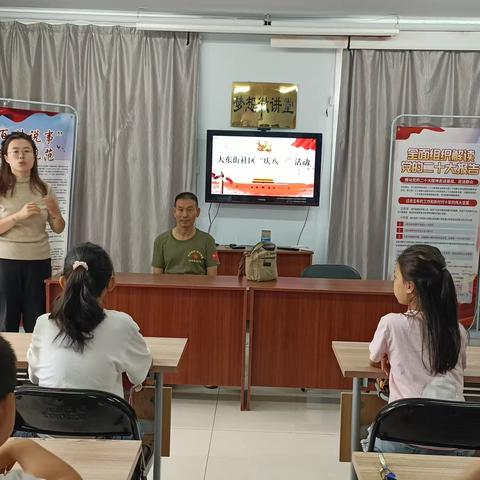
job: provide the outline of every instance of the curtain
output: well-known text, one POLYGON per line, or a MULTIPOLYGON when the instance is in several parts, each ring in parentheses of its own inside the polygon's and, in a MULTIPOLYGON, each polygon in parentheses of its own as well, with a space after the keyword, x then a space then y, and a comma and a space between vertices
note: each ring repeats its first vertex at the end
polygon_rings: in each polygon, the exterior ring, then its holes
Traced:
POLYGON ((77 149, 73 205, 70 222, 73 243, 91 241, 102 245, 111 255, 117 271, 149 272, 154 238, 171 226, 173 197, 179 192, 193 189, 195 178, 195 151, 197 80, 199 52, 198 34, 150 32, 139 32, 132 28, 40 24, 26 25, 14 22, 0 22, 0 96, 14 99, 69 104, 78 112, 77 149))
MULTIPOLYGON (((329 227, 328 260, 333 263, 347 264, 357 268, 364 278, 382 279, 387 199, 390 132, 392 120, 399 114, 442 115, 478 115, 480 111, 480 52, 408 51, 388 51, 356 50, 343 53, 339 118, 337 132, 331 214, 329 227)), ((451 126, 463 126, 461 121, 451 126)))

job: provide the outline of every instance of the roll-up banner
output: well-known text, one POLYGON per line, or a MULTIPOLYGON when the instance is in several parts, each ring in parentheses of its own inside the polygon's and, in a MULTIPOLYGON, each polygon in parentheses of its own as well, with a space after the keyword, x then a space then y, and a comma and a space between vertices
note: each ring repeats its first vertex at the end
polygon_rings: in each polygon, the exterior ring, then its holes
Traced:
POLYGON ((407 247, 414 244, 429 244, 438 247, 445 257, 456 287, 458 300, 461 305, 461 311, 473 314, 473 307, 479 256, 480 178, 480 128, 409 127, 399 126, 396 131, 391 177, 391 204, 388 267, 389 275, 393 272, 397 256, 407 247))

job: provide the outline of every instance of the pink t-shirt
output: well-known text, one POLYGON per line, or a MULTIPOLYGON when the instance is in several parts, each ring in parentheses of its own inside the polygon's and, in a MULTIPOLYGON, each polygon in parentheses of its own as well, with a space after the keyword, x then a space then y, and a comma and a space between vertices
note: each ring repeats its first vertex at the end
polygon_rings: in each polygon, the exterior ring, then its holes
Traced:
POLYGON ((428 398, 457 401, 464 401, 463 390, 464 385, 463 376, 466 365, 466 356, 467 334, 464 328, 459 324, 461 336, 461 346, 456 367, 444 374, 430 374, 428 352, 424 351, 422 360, 422 342, 421 327, 422 317, 411 312, 405 314, 391 313, 386 315, 381 318, 369 347, 371 362, 380 362, 383 356, 387 354, 391 368, 389 378, 390 395, 389 402, 405 398, 428 398))

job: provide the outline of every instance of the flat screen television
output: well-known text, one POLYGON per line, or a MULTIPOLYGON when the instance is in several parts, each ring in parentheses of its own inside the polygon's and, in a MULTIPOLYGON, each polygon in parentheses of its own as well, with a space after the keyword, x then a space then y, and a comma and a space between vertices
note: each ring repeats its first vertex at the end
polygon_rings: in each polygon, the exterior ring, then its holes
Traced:
POLYGON ((322 143, 322 134, 318 133, 244 131, 231 130, 207 130, 206 179, 205 203, 240 203, 282 205, 319 206, 319 199, 322 143))

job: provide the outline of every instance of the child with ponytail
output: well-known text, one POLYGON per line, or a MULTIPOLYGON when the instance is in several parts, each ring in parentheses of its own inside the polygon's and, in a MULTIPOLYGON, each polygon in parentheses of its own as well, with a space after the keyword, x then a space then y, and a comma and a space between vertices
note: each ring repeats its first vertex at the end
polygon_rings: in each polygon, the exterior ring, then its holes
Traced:
POLYGON ((106 294, 114 288, 113 266, 110 257, 102 248, 91 243, 84 243, 72 248, 68 253, 64 263, 64 269, 60 282, 63 292, 56 302, 51 313, 40 316, 37 321, 28 353, 29 375, 31 381, 43 387, 62 388, 94 389, 111 392, 123 398, 122 373, 126 374, 133 385, 141 384, 146 377, 151 365, 152 357, 138 326, 127 313, 103 309, 103 300, 106 294))
MULTIPOLYGON (((397 261, 394 277, 394 294, 400 304, 408 306, 404 314, 391 313, 381 318, 369 347, 371 364, 380 366, 389 377, 390 396, 389 402, 405 398, 427 398, 458 401, 464 401, 463 390, 463 380, 466 358, 467 333, 458 321, 456 292, 452 277, 448 270, 443 256, 437 247, 426 245, 413 245, 402 252, 397 261)), ((409 453, 452 453, 448 450, 427 451, 421 448, 396 442, 389 442, 376 439, 375 449, 387 452, 393 451, 409 453)))

